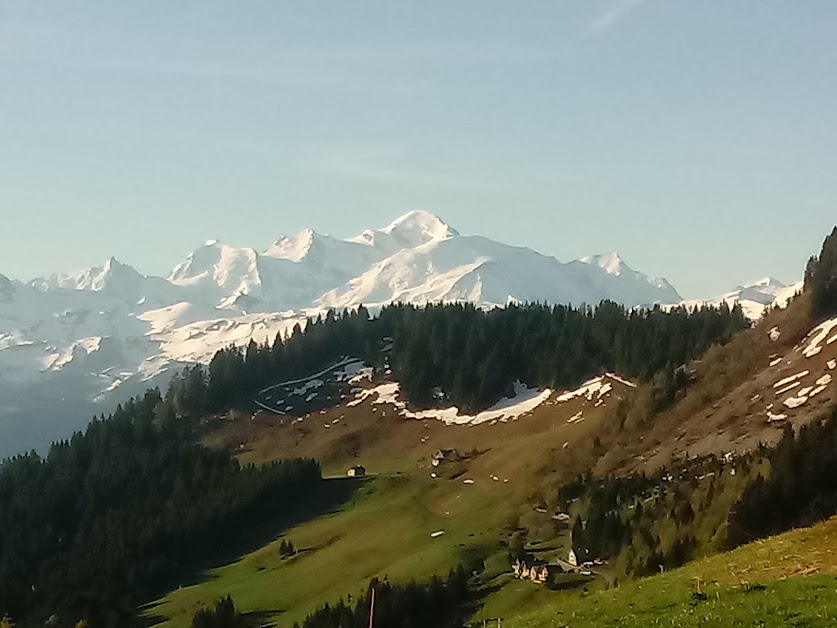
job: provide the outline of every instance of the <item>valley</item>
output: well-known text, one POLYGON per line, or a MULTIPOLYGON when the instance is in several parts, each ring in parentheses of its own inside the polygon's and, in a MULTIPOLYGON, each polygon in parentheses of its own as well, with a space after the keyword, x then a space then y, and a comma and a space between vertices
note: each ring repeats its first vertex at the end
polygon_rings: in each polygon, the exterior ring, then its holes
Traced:
MULTIPOLYGON (((481 309, 471 304, 388 305, 373 314, 364 307, 318 315, 267 342, 221 348, 207 364, 190 365, 174 375, 166 392, 151 389, 52 449, 45 459, 33 453, 6 461, 0 476, 0 500, 17 521, 3 546, 0 596, 17 595, 11 611, 36 625, 48 609, 67 626, 80 616, 104 626, 130 622, 188 628, 212 607, 259 626, 329 626, 330 607, 361 614, 377 581, 395 605, 446 592, 447 621, 537 621, 555 604, 584 617, 587 597, 634 586, 653 574, 692 568, 726 550, 837 514, 837 489, 831 480, 837 460, 834 374, 837 370, 837 319, 817 283, 822 275, 814 266, 805 292, 749 322, 739 306, 629 308, 607 300, 595 307, 533 304, 481 309), (101 551, 102 566, 78 564, 78 554, 101 551), (78 490, 89 496, 67 512, 78 490), (30 500, 36 482, 49 488, 30 500)), ((665 575, 659 595, 671 609, 683 604, 683 592, 667 593, 665 575)), ((720 580, 717 601, 739 595, 720 580)), ((659 614, 656 593, 645 601, 648 613, 659 614)), ((618 594, 609 613, 626 617, 618 594)))
MULTIPOLYGON (((114 405, 153 386, 165 387, 174 373, 193 362, 208 362, 217 351, 231 344, 271 341, 314 316, 364 305, 374 312, 395 301, 413 304, 469 302, 486 309, 517 303, 595 304, 606 298, 628 306, 681 303, 681 297, 668 282, 633 270, 616 254, 592 256, 568 262, 478 236, 462 235, 432 213, 415 211, 397 218, 390 225, 343 240, 308 230, 279 239, 262 252, 211 241, 196 249, 165 278, 145 275, 114 258, 87 270, 39 277, 26 283, 0 278, 0 397, 16 396, 16 402, 0 409, 0 428, 8 435, 0 444, 0 458, 33 449, 44 451, 52 440, 65 437, 114 405), (39 416, 37 429, 33 429, 31 416, 39 416)), ((741 302, 748 315, 757 317, 768 304, 785 300, 800 289, 767 279, 710 302, 714 304, 741 302)))
MULTIPOLYGON (((809 371, 799 380, 821 380, 833 371, 837 343, 829 344, 820 329, 806 330, 808 304, 803 299, 784 310, 776 310, 754 327, 691 365, 693 380, 684 398, 649 422, 628 414, 620 426, 620 406, 639 406, 648 389, 613 375, 604 375, 568 391, 547 391, 535 401, 500 403, 521 412, 482 421, 453 421, 445 410, 424 414, 407 411, 382 370, 374 382, 371 368, 343 360, 329 370, 268 391, 283 412, 226 413, 208 428, 203 442, 235 453, 241 461, 260 463, 289 456, 319 458, 327 474, 339 478, 353 465, 362 464, 369 474, 355 501, 334 515, 292 528, 284 536, 306 550, 291 560, 280 558, 277 541, 207 574, 205 582, 178 590, 152 606, 150 612, 169 619, 162 625, 185 626, 195 610, 230 592, 245 613, 274 609, 277 626, 290 626, 321 605, 361 593, 372 576, 398 582, 419 581, 477 559, 485 592, 474 620, 547 615, 549 607, 587 608, 587 601, 509 578, 508 548, 514 532, 524 529, 528 552, 542 560, 564 562, 573 546, 570 520, 559 513, 556 488, 592 467, 597 474, 652 473, 685 459, 709 455, 732 461, 764 445, 777 444, 788 424, 798 428, 823 416, 834 403, 836 390, 828 385, 805 405, 783 404, 788 392, 774 386, 789 372, 809 371), (777 420, 770 404, 786 409, 786 417, 777 420), (435 466, 437 452, 455 452, 435 466)), ((738 580, 718 576, 710 557, 680 571, 697 574, 730 597, 738 580)), ((594 592, 625 578, 606 562, 580 583, 594 592)), ((678 570, 661 585, 661 599, 682 587, 682 596, 689 596, 688 577, 676 575, 678 585, 669 585, 678 570)), ((770 582, 789 562, 764 564, 750 577, 770 582)), ((613 602, 614 626, 627 615, 618 602, 613 602)), ((820 573, 820 568, 801 566, 799 573, 820 573)), ((825 540, 810 555, 828 551, 825 540)), ((533 618, 512 625, 541 625, 533 618)), ((643 613, 659 613, 653 602, 643 613)), ((656 578, 644 586, 657 590, 656 578)), ((743 559, 741 570, 752 569, 743 559)), ((750 556, 741 549, 733 555, 750 556)))
POLYGON ((837 86, 837 2, 712 3, 629 0, 502 2, 125 2, 0 0, 0 141, 0 628, 832 628, 837 622, 837 86))

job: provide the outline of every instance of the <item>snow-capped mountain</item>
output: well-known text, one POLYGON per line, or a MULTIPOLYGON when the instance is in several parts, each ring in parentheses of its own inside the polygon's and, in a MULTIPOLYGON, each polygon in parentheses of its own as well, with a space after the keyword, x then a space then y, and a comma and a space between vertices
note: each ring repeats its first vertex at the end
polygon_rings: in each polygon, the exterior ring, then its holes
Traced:
POLYGON ((434 215, 424 212, 409 212, 382 230, 368 230, 356 237, 342 241, 307 230, 293 237, 280 238, 261 254, 252 249, 231 247, 211 240, 175 268, 168 279, 173 285, 197 289, 198 298, 212 298, 217 306, 245 311, 303 311, 356 306, 361 303, 374 307, 395 301, 418 303, 466 300, 485 306, 502 305, 510 301, 597 302, 606 297, 632 306, 642 303, 680 301, 679 295, 666 280, 653 279, 634 271, 621 262, 612 269, 596 263, 577 261, 564 263, 526 248, 508 246, 479 236, 463 236, 434 215))
POLYGON ((0 274, 0 302, 5 301, 11 301, 15 288, 13 282, 4 275, 0 274))
POLYGON ((0 457, 31 447, 40 448, 84 425, 94 412, 109 411, 114 401, 138 393, 150 385, 164 385, 173 370, 189 362, 209 360, 215 351, 231 343, 270 339, 301 320, 329 308, 376 307, 395 301, 418 303, 467 300, 486 307, 529 301, 582 304, 611 299, 629 306, 682 301, 675 289, 664 279, 654 279, 631 269, 614 253, 564 263, 526 248, 513 247, 475 235, 462 235, 432 213, 409 212, 386 227, 343 240, 306 230, 292 237, 280 237, 263 252, 210 241, 196 249, 165 278, 144 275, 113 258, 98 267, 79 272, 50 275, 25 284, 0 277, 0 457))
POLYGON ((677 293, 667 280, 661 278, 651 279, 645 275, 634 270, 625 263, 618 254, 614 253, 603 254, 581 258, 580 262, 597 266, 603 269, 610 275, 632 278, 637 281, 642 282, 649 282, 655 287, 667 292, 672 295, 677 293))
POLYGON ((766 277, 736 288, 728 293, 712 299, 684 301, 680 304, 690 307, 705 305, 719 305, 725 301, 730 308, 736 304, 740 305, 745 315, 752 320, 758 320, 769 306, 785 307, 789 301, 801 291, 803 282, 787 285, 771 277, 766 277))

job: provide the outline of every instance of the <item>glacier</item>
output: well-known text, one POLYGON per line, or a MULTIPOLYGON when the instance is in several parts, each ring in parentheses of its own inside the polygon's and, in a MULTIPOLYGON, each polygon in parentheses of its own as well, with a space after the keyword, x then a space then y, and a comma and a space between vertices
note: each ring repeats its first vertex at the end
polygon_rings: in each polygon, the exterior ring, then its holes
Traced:
POLYGON ((270 340, 320 312, 364 305, 372 310, 397 301, 419 304, 468 301, 485 308, 524 302, 595 304, 607 298, 628 306, 681 303, 681 297, 669 282, 634 271, 616 253, 563 262, 528 248, 511 246, 476 235, 463 235, 432 213, 412 210, 382 229, 367 229, 354 238, 340 239, 306 230, 294 236, 279 238, 263 251, 206 241, 164 277, 147 276, 112 257, 100 266, 77 272, 53 274, 24 283, 0 275, 0 458, 31 449, 42 450, 51 442, 84 427, 94 414, 111 411, 115 403, 155 385, 164 386, 174 371, 194 362, 208 362, 217 350, 231 344, 270 340))

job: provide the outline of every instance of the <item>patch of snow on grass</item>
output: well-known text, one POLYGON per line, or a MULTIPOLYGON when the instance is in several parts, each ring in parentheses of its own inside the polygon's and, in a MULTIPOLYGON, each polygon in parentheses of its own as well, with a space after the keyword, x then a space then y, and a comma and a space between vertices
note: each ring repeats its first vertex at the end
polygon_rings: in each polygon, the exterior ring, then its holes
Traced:
POLYGON ((391 403, 394 405, 403 405, 398 402, 396 397, 399 387, 398 383, 389 383, 380 385, 370 389, 361 389, 357 394, 356 398, 349 402, 347 406, 351 407, 356 406, 362 403, 367 399, 376 395, 379 397, 376 403, 391 403))
POLYGON ((496 420, 504 421, 513 420, 533 410, 546 401, 553 392, 549 389, 542 391, 531 389, 517 381, 514 386, 515 393, 513 397, 503 399, 491 408, 475 415, 462 415, 456 407, 426 410, 415 412, 407 410, 406 404, 397 397, 401 386, 396 382, 379 385, 371 389, 359 390, 356 398, 346 405, 355 406, 374 396, 373 404, 386 404, 394 406, 403 418, 418 419, 436 419, 448 424, 473 425, 496 420))
POLYGON ((808 397, 809 399, 814 397, 826 390, 827 386, 828 385, 820 385, 812 390, 808 397))
POLYGON ((632 388, 636 388, 636 384, 624 379, 613 373, 607 372, 606 376, 624 385, 632 388))
POLYGON ((569 419, 567 421, 568 424, 572 424, 583 420, 583 411, 579 411, 579 412, 569 419))
MULTIPOLYGON (((821 344, 835 327, 837 327, 837 316, 824 322, 816 327, 809 333, 810 341, 808 345, 803 351, 803 355, 808 358, 815 356, 822 350, 821 344)), ((837 339, 837 335, 828 340, 827 345, 837 339)))
POLYGON ((514 386, 514 396, 510 398, 504 398, 491 408, 474 415, 460 415, 458 408, 433 409, 417 412, 401 411, 406 418, 423 419, 436 419, 441 420, 447 424, 467 424, 474 425, 495 420, 506 421, 517 418, 532 411, 546 401, 551 396, 552 392, 549 388, 542 391, 529 388, 520 382, 516 382, 514 386))
POLYGON ((837 360, 832 359, 827 362, 827 366, 830 370, 834 370, 837 366, 837 360))
POLYGON ((816 380, 817 386, 811 391, 809 395, 809 399, 814 397, 826 390, 828 386, 832 381, 833 377, 829 374, 826 374, 816 380))
POLYGON ((792 409, 798 408, 806 403, 808 399, 807 397, 790 397, 784 400, 783 404, 789 408, 792 409))
POLYGON ((784 387, 777 391, 776 392, 777 395, 781 395, 786 393, 800 385, 800 381, 796 381, 784 387))
POLYGON ((612 385, 609 382, 605 383, 603 377, 598 377, 584 383, 582 386, 574 390, 564 392, 556 398, 556 402, 565 402, 580 397, 585 397, 588 401, 592 401, 597 392, 599 398, 612 389, 612 385))
POLYGON ((773 385, 773 388, 779 388, 784 386, 794 381, 795 380, 800 379, 808 375, 811 371, 805 370, 797 374, 783 379, 773 385))
POLYGON ((768 418, 768 423, 777 422, 787 419, 787 414, 774 414, 768 410, 767 414, 768 418))
POLYGON ((769 366, 772 367, 778 364, 782 361, 782 358, 780 357, 773 360, 769 363, 769 366))

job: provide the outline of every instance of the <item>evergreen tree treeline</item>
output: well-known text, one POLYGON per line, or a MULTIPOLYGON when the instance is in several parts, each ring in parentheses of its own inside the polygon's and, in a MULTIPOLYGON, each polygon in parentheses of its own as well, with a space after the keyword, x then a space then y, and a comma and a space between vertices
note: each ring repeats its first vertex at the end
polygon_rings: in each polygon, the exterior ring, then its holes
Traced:
POLYGON ((225 410, 233 403, 248 403, 259 389, 276 382, 306 375, 344 356, 358 357, 378 366, 382 365, 382 349, 386 348, 393 374, 411 405, 424 408, 438 403, 453 404, 468 412, 485 409, 511 393, 516 380, 533 387, 566 388, 608 370, 645 381, 662 372, 660 403, 667 402, 683 382, 676 368, 749 325, 740 308, 719 307, 632 310, 605 300, 597 308, 534 304, 485 311, 470 304, 429 305, 422 307, 400 304, 384 307, 378 316, 371 319, 365 309, 316 317, 303 328, 297 324, 291 334, 260 344, 251 340, 246 348, 230 347, 217 352, 207 369, 201 366, 188 368, 174 381, 166 400, 166 414, 172 416, 225 410))
POLYGON ((676 377, 674 368, 701 354, 714 343, 723 343, 748 324, 739 307, 730 310, 724 303, 718 308, 708 307, 691 311, 681 307, 666 311, 658 307, 648 310, 630 310, 606 300, 596 307, 528 305, 483 311, 471 305, 450 305, 421 307, 399 306, 390 324, 393 341, 390 360, 394 375, 409 401, 418 406, 427 406, 437 401, 439 390, 447 396, 442 401, 470 411, 482 410, 512 393, 515 380, 533 387, 568 388, 607 370, 644 381, 650 380, 656 373, 668 370, 673 381, 676 377))
POLYGON ((579 559, 613 559, 628 575, 643 575, 655 572, 659 566, 669 568, 678 566, 698 553, 734 547, 783 532, 792 528, 809 526, 837 514, 837 408, 825 420, 805 425, 796 432, 788 425, 782 440, 773 448, 762 447, 727 464, 713 457, 681 462, 650 476, 634 475, 596 479, 586 474, 562 486, 558 494, 558 508, 576 511, 572 532, 573 547, 579 559))
POLYGON ((63 620, 86 618, 92 626, 127 625, 137 603, 206 559, 207 548, 249 528, 254 520, 278 516, 311 493, 321 475, 315 461, 287 461, 261 467, 241 467, 226 454, 194 445, 193 428, 200 416, 250 402, 258 389, 280 380, 303 376, 343 356, 357 356, 381 368, 385 355, 410 402, 419 406, 440 402, 456 404, 469 411, 485 408, 509 393, 517 379, 531 386, 565 387, 608 369, 643 380, 687 361, 747 325, 739 308, 629 310, 607 301, 597 307, 526 305, 486 311, 464 304, 417 307, 398 304, 385 308, 373 319, 365 309, 320 316, 269 342, 219 350, 208 366, 190 366, 174 378, 164 396, 157 389, 118 407, 112 416, 94 420, 85 431, 54 445, 44 459, 33 453, 6 460, 0 467, 0 609, 19 621, 42 621, 54 612, 63 620))
POLYGON ((729 514, 729 504, 739 497, 749 478, 755 474, 756 456, 748 456, 726 463, 713 456, 678 462, 652 475, 632 474, 621 477, 594 478, 588 473, 565 484, 558 491, 557 508, 575 513, 571 534, 573 550, 580 561, 600 559, 613 561, 619 574, 641 576, 680 566, 689 560, 697 553, 707 553, 725 545, 723 526, 729 514))
POLYGON ((748 486, 730 514, 728 529, 728 542, 732 547, 797 527, 807 526, 837 514, 837 409, 834 409, 827 420, 803 426, 795 436, 792 427, 787 427, 783 438, 774 450, 770 450, 770 471, 767 477, 759 476, 748 486))
MULTIPOLYGON (((450 573, 446 580, 435 576, 429 583, 413 583, 398 585, 373 580, 366 592, 353 606, 341 601, 334 605, 326 605, 306 618, 301 628, 366 628, 370 625, 369 617, 373 588, 375 593, 374 627, 379 628, 415 628, 424 627, 445 628, 463 628, 468 617, 472 611, 473 594, 469 586, 467 572, 461 567, 450 573)), ((300 628, 298 622, 293 628, 300 628)))
POLYGON ((177 378, 171 392, 174 411, 183 414, 197 414, 225 410, 239 402, 250 402, 255 392, 269 384, 305 376, 344 356, 374 359, 382 347, 382 336, 379 332, 380 325, 374 325, 365 307, 361 306, 355 310, 340 312, 330 311, 309 320, 304 328, 297 323, 289 334, 276 336, 272 342, 258 343, 252 338, 244 349, 232 345, 217 352, 207 368, 200 366, 188 368, 177 378))
POLYGON ((814 256, 809 259, 805 274, 805 291, 812 293, 814 315, 820 317, 824 317, 837 314, 837 227, 834 227, 831 233, 824 241, 819 257, 814 256))
POLYGON ((93 628, 131 625, 137 603, 173 584, 191 569, 206 565, 218 546, 229 546, 246 531, 284 515, 315 495, 322 479, 316 461, 290 460, 259 467, 241 466, 226 453, 195 445, 183 421, 160 420, 165 401, 154 389, 141 398, 119 407, 110 418, 92 421, 86 431, 53 446, 44 459, 33 453, 6 460, 0 467, 0 613, 8 613, 20 625, 40 625, 54 613, 61 627, 85 618, 93 628))
POLYGON ((244 628, 245 624, 244 620, 236 610, 232 597, 228 596, 216 602, 214 609, 201 609, 197 611, 193 617, 191 628, 244 628))

